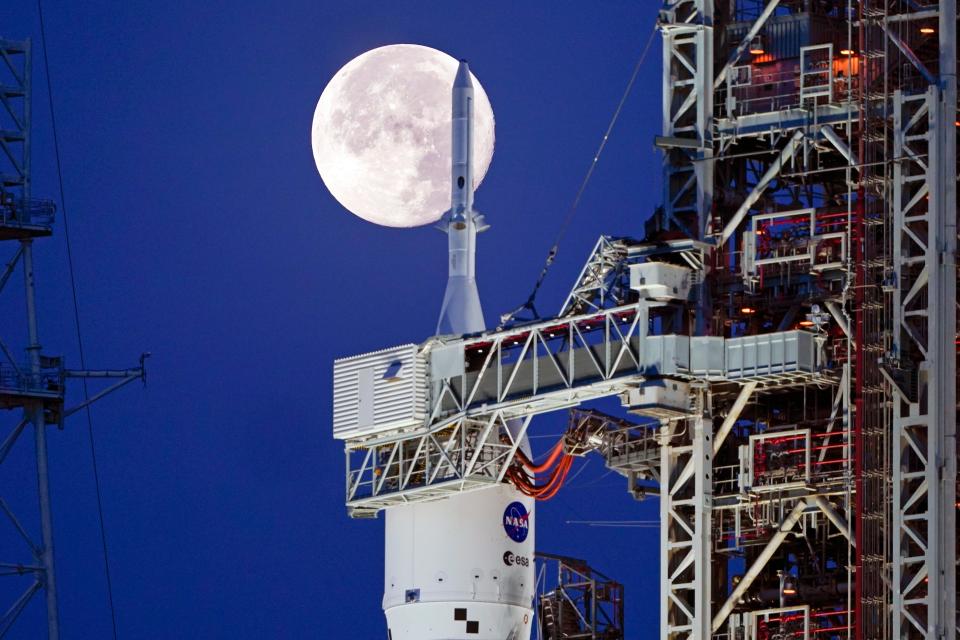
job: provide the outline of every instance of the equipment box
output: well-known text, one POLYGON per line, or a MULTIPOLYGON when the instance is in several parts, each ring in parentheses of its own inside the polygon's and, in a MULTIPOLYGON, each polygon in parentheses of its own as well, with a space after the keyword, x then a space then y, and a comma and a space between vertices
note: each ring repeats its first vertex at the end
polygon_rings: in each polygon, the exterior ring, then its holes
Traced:
POLYGON ((796 372, 807 373, 815 372, 819 368, 816 355, 815 335, 807 331, 789 331, 726 339, 726 373, 728 379, 734 379, 771 376, 796 372))
POLYGON ((426 365, 417 345, 409 344, 371 353, 335 360, 334 365, 333 433, 336 439, 350 439, 419 425, 424 421, 427 409, 427 386, 426 365))
POLYGON ((659 262, 648 262, 630 265, 630 287, 639 293, 642 298, 648 298, 661 301, 678 300, 684 300, 688 298, 691 286, 691 270, 685 267, 659 262))

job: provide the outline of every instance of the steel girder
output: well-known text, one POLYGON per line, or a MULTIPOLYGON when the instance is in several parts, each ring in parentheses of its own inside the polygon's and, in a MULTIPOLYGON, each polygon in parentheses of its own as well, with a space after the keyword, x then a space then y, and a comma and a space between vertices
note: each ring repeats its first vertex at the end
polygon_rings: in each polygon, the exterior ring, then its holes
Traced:
MULTIPOLYGON (((704 240, 712 231, 713 169, 714 0, 668 0, 660 13, 660 29, 663 37, 662 134, 667 139, 687 138, 695 141, 694 149, 686 145, 665 149, 664 158, 663 227, 680 229, 692 240, 704 240)), ((685 638, 700 639, 710 638, 710 520, 712 421, 705 413, 708 394, 701 391, 699 398, 699 415, 689 421, 689 441, 682 444, 673 441, 676 422, 667 423, 661 454, 661 550, 660 639, 665 640, 685 638), (692 464, 693 472, 687 480, 676 484, 672 482, 687 464, 692 464)), ((701 283, 695 335, 705 335, 709 297, 701 283)))
POLYGON ((713 178, 713 136, 712 132, 713 102, 713 0, 668 0, 660 13, 660 29, 663 37, 662 132, 666 139, 689 139, 695 142, 693 149, 686 145, 666 150, 664 162, 663 226, 681 229, 692 239, 702 239, 710 233, 713 178))
POLYGON ((892 565, 893 591, 893 637, 953 640, 956 636, 956 490, 957 468, 956 429, 956 165, 952 111, 946 104, 950 92, 931 84, 925 93, 911 96, 897 91, 894 97, 894 172, 892 207, 894 218, 894 348, 903 376, 895 388, 892 463, 894 500, 892 565))
POLYGON ((703 639, 711 637, 711 570, 712 454, 713 423, 706 406, 709 395, 704 389, 698 395, 698 415, 685 421, 670 421, 661 430, 660 511, 660 573, 661 577, 660 606, 660 640, 703 639), (682 474, 689 465, 693 473, 682 474))

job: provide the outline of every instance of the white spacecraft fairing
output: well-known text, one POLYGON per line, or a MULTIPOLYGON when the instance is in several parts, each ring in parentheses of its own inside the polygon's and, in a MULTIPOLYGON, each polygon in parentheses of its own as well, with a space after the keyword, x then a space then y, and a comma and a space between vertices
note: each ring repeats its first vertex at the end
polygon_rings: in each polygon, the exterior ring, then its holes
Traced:
MULTIPOLYGON (((386 510, 384 611, 387 619, 389 640, 529 640, 532 627, 534 590, 534 500, 507 483, 489 488, 455 495, 438 500, 395 507, 386 510)), ((473 208, 472 141, 473 85, 467 63, 461 60, 453 87, 452 118, 452 207, 444 220, 449 241, 449 275, 437 333, 465 334, 483 331, 484 323, 475 276, 476 234, 484 228, 482 218, 473 208)))

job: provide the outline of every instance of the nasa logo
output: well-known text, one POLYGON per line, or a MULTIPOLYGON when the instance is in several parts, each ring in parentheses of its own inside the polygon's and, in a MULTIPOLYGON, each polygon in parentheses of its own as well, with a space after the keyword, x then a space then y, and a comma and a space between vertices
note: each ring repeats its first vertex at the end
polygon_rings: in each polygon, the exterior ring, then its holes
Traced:
POLYGON ((504 552, 503 559, 505 565, 510 566, 514 563, 514 555, 511 551, 504 552))
POLYGON ((520 543, 526 540, 529 532, 529 515, 524 505, 520 502, 512 502, 506 507, 503 517, 503 523, 504 529, 509 538, 515 542, 520 543))

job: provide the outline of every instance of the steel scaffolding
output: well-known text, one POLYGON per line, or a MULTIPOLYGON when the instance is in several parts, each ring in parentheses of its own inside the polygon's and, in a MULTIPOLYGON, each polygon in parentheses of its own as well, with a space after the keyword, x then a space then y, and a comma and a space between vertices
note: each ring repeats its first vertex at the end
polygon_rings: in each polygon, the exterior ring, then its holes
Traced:
POLYGON ((646 221, 642 239, 600 238, 557 317, 469 336, 441 336, 410 347, 408 373, 384 379, 376 362, 400 358, 383 352, 337 362, 335 418, 347 452, 347 504, 354 516, 515 478, 517 446, 503 425, 522 417, 524 431, 537 429, 532 416, 571 408, 571 424, 562 446, 567 456, 599 451, 636 496, 660 499, 660 636, 663 640, 894 639, 955 640, 957 633, 957 222, 956 5, 945 0, 666 0, 658 12, 663 44, 661 133, 654 142, 663 152, 663 205, 646 221), (617 395, 625 410, 649 422, 639 426, 588 409, 591 400, 617 395), (374 409, 368 421, 357 418, 357 374, 351 366, 369 369, 374 409), (390 420, 376 418, 376 398, 389 400, 390 420))

